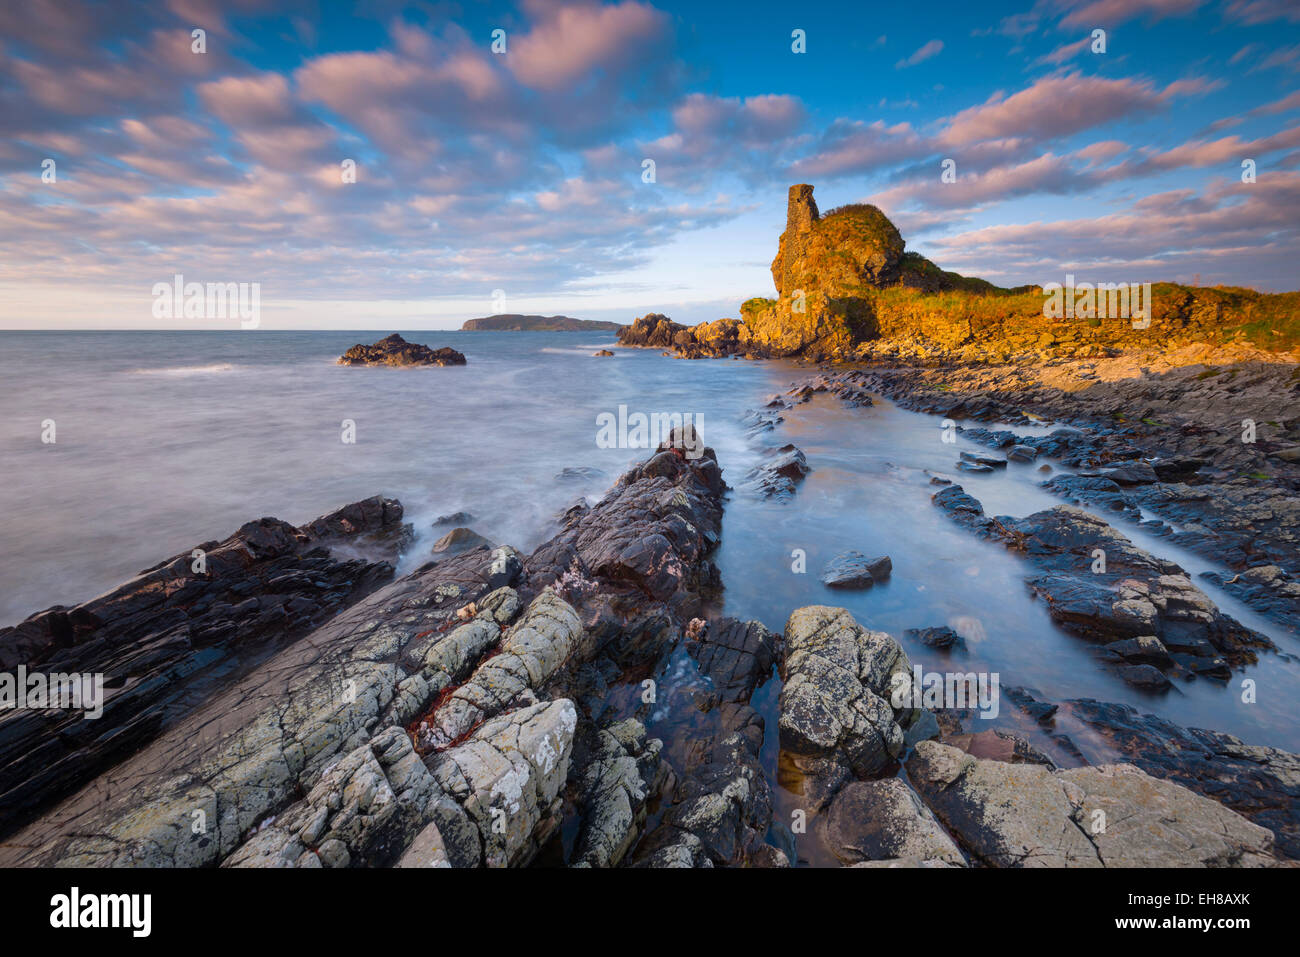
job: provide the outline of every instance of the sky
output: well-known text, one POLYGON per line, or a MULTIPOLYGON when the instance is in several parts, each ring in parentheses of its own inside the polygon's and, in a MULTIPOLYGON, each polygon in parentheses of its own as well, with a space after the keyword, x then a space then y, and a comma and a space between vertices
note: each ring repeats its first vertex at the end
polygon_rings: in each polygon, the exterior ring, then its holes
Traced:
POLYGON ((0 328, 239 328, 237 317, 160 315, 161 283, 256 283, 262 329, 456 328, 463 319, 505 311, 627 321, 654 310, 686 324, 735 315, 745 298, 775 294, 770 273, 791 183, 813 183, 821 210, 853 202, 875 202, 898 226, 908 245, 946 268, 1008 286, 1066 280, 1244 285, 1271 292, 1300 288, 1300 3, 1295 0, 1034 0, 978 3, 602 2, 331 3, 273 0, 27 1, 0 4, 0 328))

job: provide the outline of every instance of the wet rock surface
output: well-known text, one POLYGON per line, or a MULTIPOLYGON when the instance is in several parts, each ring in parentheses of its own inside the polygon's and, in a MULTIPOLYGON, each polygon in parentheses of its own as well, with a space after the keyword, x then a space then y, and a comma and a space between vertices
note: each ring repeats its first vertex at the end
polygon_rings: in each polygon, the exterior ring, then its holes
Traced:
POLYGON ((760 497, 784 501, 793 497, 799 485, 811 470, 803 452, 791 443, 783 446, 764 450, 764 461, 746 475, 744 487, 760 497))
POLYGON ((1115 642, 1148 640, 1148 661, 1122 665, 1121 675, 1135 685, 1157 691, 1168 687, 1164 672, 1229 678, 1231 669, 1256 660, 1255 649, 1272 649, 1272 641, 1220 611, 1179 565, 1152 555, 1136 546, 1106 522, 1080 509, 1062 505, 1020 519, 985 516, 980 503, 956 484, 937 491, 932 500, 959 523, 1022 554, 1043 571, 1027 577, 1027 584, 1046 604, 1052 619, 1068 630, 1106 645, 1109 657, 1126 660, 1137 658, 1136 647, 1115 642))

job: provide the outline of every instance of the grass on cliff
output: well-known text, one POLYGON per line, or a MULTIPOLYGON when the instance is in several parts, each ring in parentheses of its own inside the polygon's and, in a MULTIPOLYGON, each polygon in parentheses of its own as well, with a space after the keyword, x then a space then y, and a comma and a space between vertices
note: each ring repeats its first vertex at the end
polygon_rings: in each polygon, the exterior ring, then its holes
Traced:
MULTIPOLYGON (((1271 351, 1286 351, 1300 347, 1300 292, 1270 294, 1237 287, 1194 287, 1159 282, 1151 287, 1156 323, 1171 325, 1175 331, 1185 325, 1204 325, 1216 334, 1192 336, 1216 344, 1241 340, 1271 351)), ((871 299, 880 333, 887 336, 893 331, 964 320, 972 333, 999 328, 1032 327, 1078 324, 1092 330, 1115 320, 1078 319, 1046 320, 1043 314, 1045 296, 1039 287, 973 289, 964 287, 929 293, 903 287, 864 290, 864 295, 871 299)))

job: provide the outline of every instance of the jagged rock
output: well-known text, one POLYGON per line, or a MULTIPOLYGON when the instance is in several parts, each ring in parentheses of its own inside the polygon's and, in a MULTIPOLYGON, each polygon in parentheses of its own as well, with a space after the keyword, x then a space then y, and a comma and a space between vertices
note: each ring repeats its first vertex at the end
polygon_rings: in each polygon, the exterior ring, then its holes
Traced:
POLYGON ((772 823, 771 794, 757 757, 763 738, 763 719, 750 707, 737 708, 725 732, 710 745, 702 763, 678 783, 672 807, 665 813, 663 823, 646 837, 637 850, 636 867, 685 867, 734 866, 746 863, 780 863, 762 841, 772 823))
POLYGON ((377 365, 398 366, 414 366, 435 365, 439 366, 466 365, 466 359, 463 354, 449 347, 434 350, 425 345, 409 343, 398 334, 394 333, 369 346, 362 344, 354 345, 337 360, 338 365, 365 366, 377 365))
POLYGON ((895 710, 890 703, 894 675, 910 676, 910 664, 906 654, 890 635, 861 628, 846 609, 810 605, 792 613, 786 625, 780 671, 784 682, 779 698, 779 729, 783 759, 793 772, 792 789, 802 790, 813 809, 823 806, 849 774, 867 778, 880 773, 902 754, 905 728, 915 719, 911 708, 895 710))
POLYGON ((1000 867, 1044 867, 1269 866, 1275 863, 1272 833, 1224 807, 1175 784, 1152 777, 1130 764, 1054 771, 1037 764, 1013 764, 977 759, 945 744, 921 742, 906 764, 910 782, 940 821, 981 864, 1000 867))
POLYGON ((392 726, 325 769, 305 799, 275 816, 223 862, 226 867, 383 866, 393 863, 429 820, 427 807, 437 789, 433 779, 418 757, 406 732, 392 726))
POLYGON ((645 822, 647 799, 660 789, 665 770, 660 758, 662 743, 659 739, 647 739, 644 725, 633 719, 628 719, 596 732, 596 743, 577 780, 584 812, 572 862, 575 867, 613 867, 620 863, 640 834, 645 822))
POLYGON ((761 497, 787 500, 794 495, 798 485, 811 470, 802 451, 790 443, 779 448, 764 450, 765 461, 747 474, 745 485, 761 497))
POLYGON ((430 718, 428 730, 421 735, 434 749, 443 749, 460 740, 484 720, 498 714, 527 690, 537 690, 564 663, 575 646, 583 627, 573 607, 549 589, 535 599, 501 642, 500 653, 483 663, 465 683, 453 691, 430 718))
POLYGON ((754 690, 769 677, 779 652, 781 638, 767 630, 760 622, 723 618, 710 621, 702 634, 688 645, 688 650, 695 657, 701 672, 710 678, 722 701, 734 703, 748 702, 754 690))
MULTIPOLYGON (((1143 551, 1105 521, 1075 507, 1059 506, 1018 519, 1009 517, 987 518, 978 502, 954 484, 935 494, 931 500, 962 524, 1025 555, 1043 570, 1027 579, 1028 586, 1045 601, 1052 619, 1067 629, 1091 639, 1105 642, 1153 635, 1163 643, 1178 668, 1202 675, 1227 677, 1229 667, 1255 661, 1255 648, 1272 648, 1272 641, 1221 612, 1208 596, 1195 587, 1181 566, 1143 551)), ((1131 678, 1149 686, 1154 679, 1141 670, 1127 672, 1131 678)))
POLYGON ((999 468, 1006 467, 1007 463, 1006 459, 1002 457, 978 454, 966 451, 961 451, 960 456, 961 462, 970 463, 991 468, 999 468))
POLYGON ((271 517, 247 523, 225 541, 204 543, 155 566, 105 594, 70 609, 58 606, 0 631, 0 671, 11 672, 21 663, 31 672, 104 674, 103 714, 94 719, 61 709, 0 712, 0 836, 40 809, 147 743, 215 692, 216 683, 231 669, 250 667, 368 595, 393 577, 393 562, 412 535, 399 502, 377 496, 342 508, 297 528, 271 517))
POLYGON ((1300 755, 1269 747, 1250 745, 1230 734, 1200 729, 1188 729, 1155 715, 1141 713, 1129 705, 1074 698, 1062 704, 1063 711, 1084 724, 1091 737, 1104 739, 1122 758, 1154 776, 1178 783, 1234 810, 1275 833, 1279 852, 1293 859, 1300 859, 1300 755))
POLYGON ((925 645, 946 651, 951 649, 966 650, 966 644, 965 639, 950 627, 943 626, 918 629, 909 629, 904 633, 925 645))
POLYGON ((559 825, 560 792, 566 780, 577 716, 573 702, 562 699, 534 704, 488 720, 463 743, 440 753, 429 762, 432 776, 444 793, 456 800, 477 827, 483 848, 483 863, 490 867, 526 865, 559 825))
POLYGON ((465 526, 470 522, 474 520, 475 516, 468 512, 464 511, 458 511, 453 513, 440 516, 433 521, 433 527, 444 527, 448 525, 459 526, 465 526))

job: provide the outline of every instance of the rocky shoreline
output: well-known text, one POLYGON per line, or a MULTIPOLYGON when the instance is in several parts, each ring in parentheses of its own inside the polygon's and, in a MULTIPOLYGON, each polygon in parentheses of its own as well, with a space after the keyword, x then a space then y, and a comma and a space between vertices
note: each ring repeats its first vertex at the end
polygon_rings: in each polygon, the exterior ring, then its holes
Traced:
MULTIPOLYGON (((86 606, 44 612, 0 636, 0 646, 68 668, 91 668, 110 644, 136 652, 118 663, 132 675, 106 707, 127 746, 82 745, 86 773, 47 780, 33 774, 5 796, 8 826, 0 857, 5 865, 300 867, 384 866, 783 867, 796 863, 795 832, 847 866, 1272 866, 1296 858, 1298 757, 1098 702, 1043 703, 1021 689, 1010 695, 1041 732, 1066 718, 1110 740, 1125 762, 1089 763, 1064 731, 1047 738, 1067 763, 1004 731, 969 734, 960 713, 892 703, 891 684, 912 667, 899 642, 832 606, 794 608, 781 633, 715 614, 722 583, 712 556, 720 540, 727 485, 712 448, 693 460, 678 453, 699 437, 678 434, 618 479, 600 503, 566 511, 557 534, 529 555, 484 544, 428 563, 394 582, 391 563, 340 563, 339 550, 400 547, 408 534, 398 503, 374 498, 296 529, 267 518, 206 549, 212 581, 196 579, 184 554, 86 606), (244 655, 306 590, 343 574, 352 586, 281 633, 269 654, 156 701, 140 693, 139 653, 188 644, 244 655), (650 713, 667 705, 666 669, 684 651, 708 683, 696 696, 690 734, 668 742, 646 733, 650 713), (778 738, 780 784, 800 797, 802 821, 775 816, 772 773, 759 758, 767 735, 778 738), (750 699, 769 680, 780 680, 777 727, 768 727, 750 699), (259 604, 242 611, 220 598, 236 588, 259 604)), ((1149 569, 1155 625, 1187 625, 1229 664, 1249 640, 1157 564, 1149 569)), ((20 713, 4 720, 5 741, 57 739, 47 728, 27 729, 20 713)), ((188 660, 175 652, 148 666, 165 685, 188 660)), ((1138 580, 1145 559, 1136 555, 1101 588, 1138 580)), ((973 511, 965 519, 981 534, 990 520, 973 511)), ((1005 521, 997 532, 1020 544, 1005 521)))

